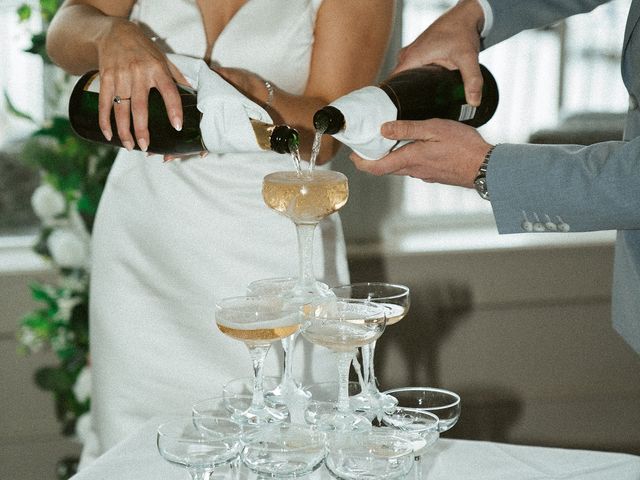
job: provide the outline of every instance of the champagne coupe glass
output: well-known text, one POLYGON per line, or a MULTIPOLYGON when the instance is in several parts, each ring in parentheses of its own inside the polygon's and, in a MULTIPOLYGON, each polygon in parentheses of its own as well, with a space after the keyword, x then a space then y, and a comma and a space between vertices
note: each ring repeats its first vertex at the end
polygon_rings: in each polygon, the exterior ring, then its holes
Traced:
POLYGON ((394 412, 383 414, 382 423, 395 430, 401 432, 403 436, 413 441, 414 469, 415 473, 413 477, 417 480, 422 480, 423 474, 422 455, 439 439, 439 419, 435 414, 425 411, 420 411, 409 409, 400 408, 396 408, 394 412))
POLYGON ((438 429, 439 433, 443 433, 453 427, 458 421, 461 411, 461 401, 460 397, 457 393, 443 389, 431 387, 406 387, 388 390, 385 393, 394 397, 398 400, 397 408, 402 408, 406 411, 413 410, 430 412, 438 416, 439 420, 438 425, 438 429))
MULTIPOLYGON (((409 310, 410 302, 410 292, 407 286, 381 282, 363 282, 333 287, 331 291, 339 298, 350 298, 373 302, 382 306, 386 310, 387 326, 392 325, 403 319, 409 310)), ((388 410, 396 405, 397 400, 393 397, 380 392, 377 385, 374 367, 374 359, 376 340, 361 348, 363 363, 363 379, 367 389, 351 400, 353 405, 358 410, 375 410, 379 412, 388 410)))
POLYGON ((400 435, 395 435, 386 429, 377 428, 370 432, 346 433, 337 433, 329 437, 327 443, 328 452, 325 461, 325 465, 332 475, 341 480, 359 480, 363 478, 374 480, 381 480, 404 479, 411 469, 413 462, 413 446, 412 441, 400 435))
POLYGON ((283 423, 265 426, 247 436, 241 455, 242 461, 249 469, 258 474, 260 478, 289 478, 303 476, 315 471, 322 463, 326 455, 325 440, 325 434, 311 427, 298 424, 283 423))
MULTIPOLYGON (((279 385, 274 389, 266 393, 267 397, 272 397, 273 401, 277 403, 288 404, 290 399, 294 403, 298 400, 302 402, 307 401, 310 395, 293 376, 293 355, 296 341, 299 334, 299 329, 291 335, 281 340, 284 356, 283 372, 279 385)), ((248 295, 273 295, 294 296, 293 292, 298 282, 297 277, 279 277, 256 280, 250 283, 247 288, 248 295)), ((325 295, 331 295, 327 285, 320 282, 316 282, 319 291, 324 292, 325 295)))
POLYGON ((164 459, 172 463, 186 468, 192 480, 208 480, 215 469, 220 466, 234 462, 237 458, 241 450, 240 435, 240 427, 229 419, 204 416, 196 420, 192 417, 178 418, 169 421, 159 426, 157 432, 157 447, 159 452, 164 459))
POLYGON ((265 205, 291 219, 296 228, 298 242, 299 264, 298 280, 288 297, 299 305, 306 305, 318 297, 326 297, 327 293, 316 281, 313 269, 313 241, 315 229, 320 220, 337 211, 346 204, 348 197, 348 181, 345 175, 336 171, 315 169, 311 171, 281 171, 270 173, 264 177, 262 192, 265 205))
MULTIPOLYGON (((338 397, 339 387, 339 382, 321 382, 311 384, 306 387, 307 391, 311 394, 311 399, 306 403, 304 411, 304 419, 308 424, 315 425, 328 414, 335 414, 337 411, 337 404, 336 400, 338 397)), ((350 401, 361 392, 361 383, 351 380, 348 384, 348 393, 350 401)), ((373 417, 365 415, 369 412, 364 412, 363 415, 367 417, 369 421, 373 420, 373 417)))
MULTIPOLYGON (((243 395, 236 395, 226 394, 221 397, 214 397, 201 400, 193 404, 191 411, 194 418, 210 416, 233 419, 238 418, 244 412, 250 408, 253 399, 252 395, 250 393, 243 395)), ((247 425, 241 424, 242 428, 247 425)), ((286 409, 283 413, 286 413, 286 409)))
POLYGON ((281 411, 267 406, 264 401, 263 380, 263 371, 264 361, 272 342, 290 335, 300 328, 300 316, 298 310, 287 306, 279 296, 242 296, 225 298, 216 305, 215 320, 221 332, 233 338, 244 342, 249 351, 253 363, 254 379, 252 401, 251 406, 240 415, 236 415, 232 417, 235 421, 253 424, 259 424, 283 421, 288 417, 281 411))
MULTIPOLYGON (((223 385, 223 397, 229 411, 235 411, 243 406, 242 398, 252 394, 254 381, 254 376, 249 377, 242 377, 231 380, 223 385)), ((271 394, 278 386, 280 379, 277 377, 267 376, 263 376, 263 385, 265 404, 269 407, 282 412, 287 417, 290 413, 288 405, 283 401, 282 397, 277 397, 271 394)), ((249 405, 244 405, 245 410, 249 405)))
POLYGON ((348 392, 349 380, 349 371, 352 358, 356 349, 375 340, 383 333, 386 321, 385 310, 376 304, 357 300, 346 299, 323 305, 321 308, 313 308, 304 314, 304 321, 302 334, 306 340, 330 349, 334 352, 337 360, 339 389, 336 413, 323 415, 317 422, 318 427, 324 430, 351 431, 355 430, 370 429, 370 423, 366 418, 351 411, 348 392))

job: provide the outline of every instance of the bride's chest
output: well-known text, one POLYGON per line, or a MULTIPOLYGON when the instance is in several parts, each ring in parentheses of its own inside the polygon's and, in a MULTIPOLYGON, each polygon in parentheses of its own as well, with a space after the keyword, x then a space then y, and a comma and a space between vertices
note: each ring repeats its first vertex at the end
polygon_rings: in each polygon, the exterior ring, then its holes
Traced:
POLYGON ((231 17, 223 21, 224 25, 213 26, 215 38, 212 46, 208 45, 207 35, 202 16, 206 9, 201 10, 198 0, 137 0, 130 18, 144 24, 172 52, 200 58, 210 57, 212 61, 226 67, 244 68, 269 79, 292 93, 299 93, 306 83, 311 56, 317 0, 246 0, 231 17))

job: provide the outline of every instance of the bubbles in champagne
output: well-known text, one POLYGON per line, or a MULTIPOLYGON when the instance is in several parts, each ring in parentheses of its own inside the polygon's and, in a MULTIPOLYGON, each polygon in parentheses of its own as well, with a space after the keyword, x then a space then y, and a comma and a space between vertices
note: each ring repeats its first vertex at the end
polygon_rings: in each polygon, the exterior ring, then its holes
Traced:
POLYGON ((286 337, 296 332, 300 327, 297 314, 281 314, 283 316, 272 319, 260 319, 255 321, 247 320, 243 317, 238 317, 232 312, 226 312, 216 317, 216 322, 220 331, 225 334, 233 338, 249 343, 269 343, 286 337))
POLYGON ((291 171, 275 172, 265 176, 263 183, 263 198, 266 205, 290 218, 296 223, 316 223, 325 217, 338 210, 347 203, 348 195, 348 184, 347 177, 340 172, 325 170, 298 173, 291 171))

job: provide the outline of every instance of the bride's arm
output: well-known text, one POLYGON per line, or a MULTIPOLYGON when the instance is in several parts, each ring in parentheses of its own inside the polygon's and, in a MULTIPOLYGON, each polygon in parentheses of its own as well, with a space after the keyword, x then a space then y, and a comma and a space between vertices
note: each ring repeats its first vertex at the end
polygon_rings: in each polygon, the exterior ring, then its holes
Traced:
MULTIPOLYGON (((374 82, 387 47, 394 14, 394 0, 324 0, 318 12, 309 80, 303 95, 292 95, 278 89, 276 84, 270 112, 276 121, 288 124, 298 129, 302 135, 302 153, 304 158, 309 159, 314 130, 312 120, 315 112, 333 100, 349 92, 374 82)), ((262 78, 239 70, 222 68, 217 71, 249 96, 264 104, 269 96, 262 78)), ((323 139, 321 152, 318 159, 319 164, 329 161, 339 148, 339 143, 326 134, 323 139)))
POLYGON ((47 51, 54 62, 70 73, 81 74, 89 70, 99 69, 101 78, 99 101, 99 124, 106 138, 110 140, 112 133, 109 118, 112 107, 115 111, 118 134, 124 146, 131 150, 137 142, 143 151, 149 143, 149 133, 147 127, 147 106, 149 90, 154 87, 159 90, 165 102, 169 116, 175 128, 182 128, 182 105, 173 79, 184 82, 184 78, 152 41, 145 36, 138 26, 127 20, 135 0, 65 0, 53 20, 47 32, 47 51), (136 139, 132 137, 130 131, 130 108, 132 113, 136 139), (114 106, 113 99, 116 95, 130 100, 114 106))

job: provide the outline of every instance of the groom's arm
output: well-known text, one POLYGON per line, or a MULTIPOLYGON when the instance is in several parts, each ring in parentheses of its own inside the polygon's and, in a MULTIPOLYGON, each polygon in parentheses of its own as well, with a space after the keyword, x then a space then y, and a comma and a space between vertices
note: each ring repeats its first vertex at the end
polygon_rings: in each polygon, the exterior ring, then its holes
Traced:
POLYGON ((482 48, 487 48, 508 38, 524 30, 547 26, 574 15, 591 11, 600 5, 607 3, 612 0, 482 0, 486 8, 490 8, 493 21, 490 29, 484 31, 485 37, 482 43, 482 48))

